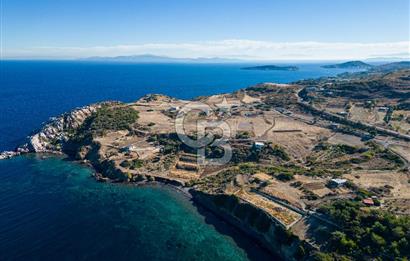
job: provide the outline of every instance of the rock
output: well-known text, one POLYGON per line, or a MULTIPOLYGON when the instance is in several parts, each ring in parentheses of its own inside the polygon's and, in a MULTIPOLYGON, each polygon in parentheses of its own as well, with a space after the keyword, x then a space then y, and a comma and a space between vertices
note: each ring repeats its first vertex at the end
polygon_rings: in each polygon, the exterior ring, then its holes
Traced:
POLYGON ((0 160, 7 159, 11 158, 15 156, 20 155, 20 152, 12 151, 3 151, 5 152, 1 152, 0 155, 0 160))
POLYGON ((85 120, 88 117, 99 108, 103 104, 95 104, 76 109, 70 112, 57 117, 50 118, 50 121, 45 124, 39 132, 29 137, 29 141, 27 145, 28 150, 35 152, 48 152, 50 153, 61 152, 61 143, 68 140, 68 136, 70 131, 77 129, 85 120))

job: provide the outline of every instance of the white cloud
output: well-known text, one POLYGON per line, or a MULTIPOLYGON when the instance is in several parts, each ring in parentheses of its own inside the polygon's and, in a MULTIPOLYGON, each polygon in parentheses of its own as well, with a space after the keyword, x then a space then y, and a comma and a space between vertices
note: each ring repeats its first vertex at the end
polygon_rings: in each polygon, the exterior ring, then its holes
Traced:
POLYGON ((234 39, 232 40, 211 41, 184 43, 152 43, 129 45, 101 46, 85 47, 59 47, 47 46, 13 50, 4 50, 3 57, 14 57, 75 58, 94 56, 112 56, 129 55, 148 54, 161 55, 173 57, 195 58, 200 57, 231 57, 247 59, 284 60, 290 59, 311 60, 323 60, 364 59, 370 57, 388 55, 394 53, 402 53, 406 54, 410 53, 410 41, 375 43, 324 42, 278 42, 243 40, 234 39))

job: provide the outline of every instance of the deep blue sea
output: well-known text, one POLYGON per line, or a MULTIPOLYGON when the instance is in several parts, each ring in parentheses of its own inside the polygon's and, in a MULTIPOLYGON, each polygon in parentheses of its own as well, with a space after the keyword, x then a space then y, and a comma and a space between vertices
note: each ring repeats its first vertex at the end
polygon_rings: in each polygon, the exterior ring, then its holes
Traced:
MULTIPOLYGON (((261 260, 269 258, 266 253, 240 233, 192 204, 186 197, 167 187, 139 187, 97 183, 90 177, 92 170, 57 157, 40 157, 31 155, 0 161, 0 260, 250 260, 261 260)), ((65 61, 0 61, 0 151, 11 149, 24 142, 26 136, 49 118, 79 106, 105 100, 133 101, 148 93, 161 93, 181 98, 192 98, 196 96, 228 92, 262 82, 272 82, 285 83, 301 79, 334 75, 344 71, 319 68, 321 64, 299 64, 300 71, 262 71, 240 70, 246 64, 138 64, 65 61)))

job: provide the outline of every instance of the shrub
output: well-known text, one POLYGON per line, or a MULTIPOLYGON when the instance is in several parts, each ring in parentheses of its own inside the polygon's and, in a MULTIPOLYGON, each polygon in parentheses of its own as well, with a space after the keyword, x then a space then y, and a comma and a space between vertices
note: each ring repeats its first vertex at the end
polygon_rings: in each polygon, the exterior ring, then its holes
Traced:
POLYGON ((138 112, 130 107, 124 106, 113 106, 103 105, 99 108, 86 119, 79 129, 79 133, 78 134, 83 136, 90 135, 95 135, 99 136, 104 135, 108 131, 112 131, 125 130, 129 129, 131 124, 135 123, 138 118, 138 112))
POLYGON ((241 131, 237 133, 235 137, 237 138, 235 139, 246 139, 250 138, 250 136, 249 132, 245 131, 241 131))

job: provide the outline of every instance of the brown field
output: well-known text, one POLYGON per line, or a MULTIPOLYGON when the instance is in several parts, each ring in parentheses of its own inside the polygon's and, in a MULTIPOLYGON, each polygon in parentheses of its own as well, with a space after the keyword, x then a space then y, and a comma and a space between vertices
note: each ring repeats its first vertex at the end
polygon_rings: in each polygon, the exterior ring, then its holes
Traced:
POLYGON ((371 124, 382 124, 384 123, 383 119, 385 115, 385 112, 380 112, 375 108, 370 109, 362 107, 363 106, 353 106, 350 110, 350 117, 348 117, 352 120, 370 123, 371 124))
POLYGON ((332 144, 336 145, 339 144, 345 144, 354 147, 362 147, 365 145, 363 141, 358 137, 356 136, 348 135, 340 133, 335 133, 335 134, 331 136, 328 140, 329 143, 332 144))
POLYGON ((374 187, 382 187, 386 185, 393 187, 391 190, 391 195, 387 197, 403 198, 410 199, 410 191, 409 174, 401 172, 381 171, 355 171, 351 174, 347 174, 343 176, 361 187, 368 189, 374 187))
POLYGON ((275 197, 281 199, 290 204, 299 208, 304 209, 305 205, 301 199, 303 195, 303 194, 299 189, 292 187, 287 183, 282 182, 274 180, 271 180, 269 185, 263 188, 261 191, 265 193, 275 197))
POLYGON ((290 225, 301 218, 301 215, 272 201, 268 199, 257 194, 245 192, 242 189, 235 194, 241 199, 262 209, 268 213, 274 218, 278 220, 286 226, 290 225))
POLYGON ((271 132, 267 133, 267 140, 275 144, 278 144, 285 148, 288 153, 292 156, 297 159, 305 159, 310 154, 312 149, 318 142, 318 141, 324 137, 328 137, 331 133, 330 130, 312 125, 307 124, 303 122, 297 121, 291 118, 285 117, 275 118, 275 125, 271 132), (279 130, 301 130, 301 132, 272 132, 279 130))

